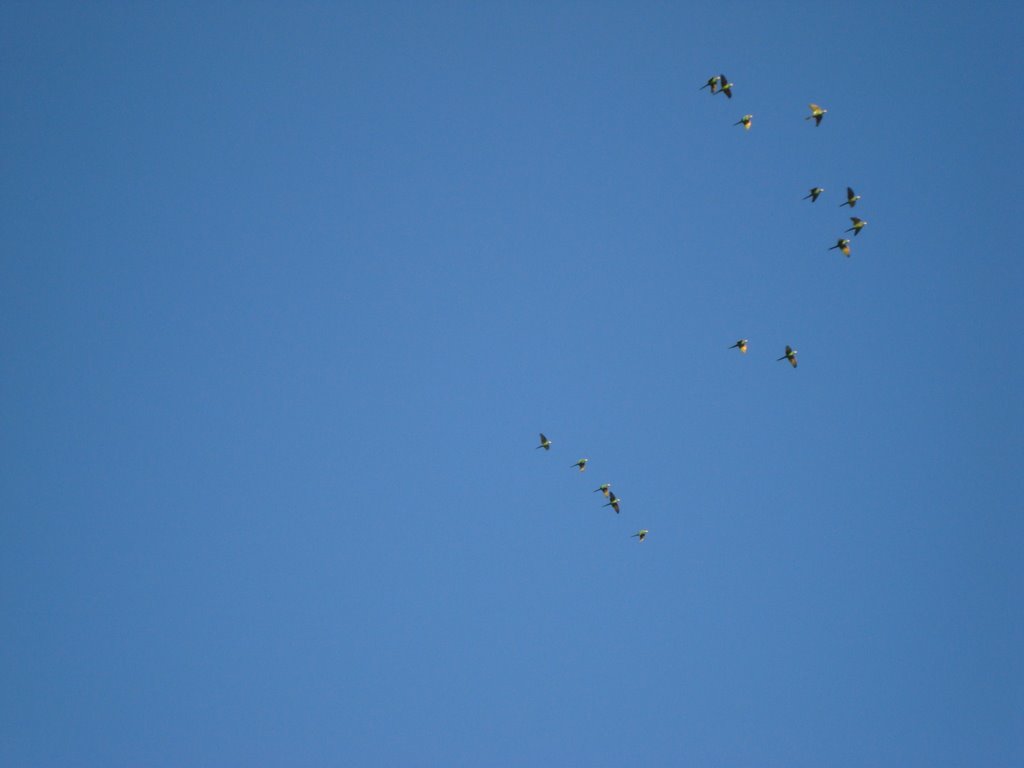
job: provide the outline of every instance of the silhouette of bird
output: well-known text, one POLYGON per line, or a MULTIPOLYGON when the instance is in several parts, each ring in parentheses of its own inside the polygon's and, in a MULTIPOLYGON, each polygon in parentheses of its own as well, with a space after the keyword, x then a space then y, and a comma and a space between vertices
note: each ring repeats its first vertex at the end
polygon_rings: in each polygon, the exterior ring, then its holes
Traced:
POLYGON ((811 199, 812 203, 816 201, 818 198, 825 190, 825 188, 815 187, 810 189, 810 194, 802 199, 811 199))
POLYGON ((731 99, 732 95, 731 90, 733 88, 734 84, 730 82, 727 77, 723 74, 721 74, 719 88, 720 92, 724 93, 727 97, 731 99))
POLYGON ((855 236, 865 227, 868 222, 862 219, 855 217, 849 217, 853 225, 854 226, 844 231, 848 232, 853 231, 855 236))
POLYGON ((540 444, 535 448, 543 448, 549 451, 552 444, 550 440, 542 433, 540 433, 540 444))
POLYGON ((850 240, 848 239, 842 238, 837 241, 836 245, 832 246, 827 250, 839 249, 847 257, 851 256, 851 251, 849 247, 850 240))
POLYGON ((632 535, 631 537, 638 537, 639 542, 643 542, 649 532, 647 529, 641 529, 632 535))
POLYGON ((736 343, 729 347, 729 349, 738 348, 741 353, 746 354, 748 345, 748 339, 739 339, 736 343))
POLYGON ((617 514, 620 512, 619 503, 619 499, 613 492, 609 492, 609 497, 610 501, 602 506, 611 506, 617 514))
POLYGON ((777 361, 788 360, 793 368, 797 368, 797 350, 793 350, 791 346, 787 345, 785 349, 785 353, 783 357, 778 358, 777 361))
POLYGON ((722 82, 722 78, 718 75, 715 75, 708 79, 708 81, 699 89, 703 90, 702 89, 710 87, 711 93, 715 95, 719 83, 722 82))
POLYGON ((745 130, 749 131, 752 123, 752 114, 748 114, 743 116, 740 120, 732 125, 743 125, 745 130))
POLYGON ((581 458, 580 460, 571 466, 574 467, 578 467, 579 471, 582 472, 584 471, 588 460, 587 458, 581 458))
POLYGON ((847 205, 851 207, 855 207, 857 201, 861 199, 861 195, 855 195, 854 191, 851 187, 847 187, 847 200, 839 206, 842 207, 847 205))
POLYGON ((605 497, 609 497, 610 483, 605 483, 600 486, 596 489, 594 489, 594 493, 599 491, 602 492, 605 497))
POLYGON ((806 117, 805 120, 815 119, 816 128, 820 124, 824 115, 829 110, 821 108, 817 105, 812 103, 813 104, 809 104, 812 114, 806 117))

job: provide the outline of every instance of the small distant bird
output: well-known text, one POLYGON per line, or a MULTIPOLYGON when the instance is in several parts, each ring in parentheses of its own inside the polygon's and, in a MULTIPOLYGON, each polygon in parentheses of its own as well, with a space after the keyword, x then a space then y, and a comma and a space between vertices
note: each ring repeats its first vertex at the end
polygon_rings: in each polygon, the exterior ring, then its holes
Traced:
POLYGON ((721 74, 719 87, 720 92, 724 93, 727 97, 731 99, 732 95, 731 90, 734 85, 733 83, 729 82, 728 78, 723 74, 721 74))
POLYGON ((745 130, 749 131, 752 123, 752 114, 747 114, 742 117, 738 122, 732 125, 743 125, 745 130))
POLYGON ((610 501, 602 506, 611 506, 617 514, 620 512, 619 503, 619 499, 613 492, 609 492, 609 497, 610 501))
POLYGON ((708 88, 709 86, 712 94, 716 93, 719 83, 723 82, 721 76, 715 75, 708 79, 708 80, 700 89, 708 88))
POLYGON ((641 529, 632 535, 631 537, 638 537, 639 542, 643 542, 649 532, 648 529, 641 529))
POLYGON ((839 249, 844 255, 848 257, 851 255, 851 251, 849 247, 850 240, 848 239, 842 238, 837 241, 836 245, 832 246, 827 250, 839 249))
POLYGON ((802 199, 811 199, 812 203, 816 201, 817 199, 825 190, 825 188, 815 187, 810 190, 810 194, 802 199))
POLYGON ((855 217, 850 217, 853 226, 845 231, 848 232, 853 231, 855 236, 865 227, 868 222, 862 219, 855 217))
POLYGON ((609 491, 610 487, 610 483, 606 483, 601 485, 596 489, 594 489, 594 493, 595 492, 601 491, 606 498, 610 495, 609 491))
POLYGON ((791 346, 787 345, 785 349, 785 353, 783 357, 778 358, 777 361, 788 360, 793 368, 797 368, 797 350, 793 350, 791 346))
POLYGON ((551 445, 551 441, 542 433, 540 433, 540 444, 535 448, 543 448, 546 450, 550 450, 551 445))
POLYGON ((842 207, 848 205, 852 208, 855 207, 857 201, 861 199, 861 195, 855 195, 854 191, 851 187, 847 187, 847 201, 843 203, 839 206, 842 207))
POLYGON ((738 348, 741 353, 746 354, 748 345, 748 339, 739 339, 735 344, 729 347, 729 349, 738 348))
POLYGON ((587 458, 581 458, 580 460, 571 466, 578 467, 579 471, 582 472, 584 471, 588 460, 587 458))
POLYGON ((822 108, 813 103, 808 105, 812 114, 804 118, 807 120, 814 119, 816 126, 820 125, 824 115, 828 110, 822 108))

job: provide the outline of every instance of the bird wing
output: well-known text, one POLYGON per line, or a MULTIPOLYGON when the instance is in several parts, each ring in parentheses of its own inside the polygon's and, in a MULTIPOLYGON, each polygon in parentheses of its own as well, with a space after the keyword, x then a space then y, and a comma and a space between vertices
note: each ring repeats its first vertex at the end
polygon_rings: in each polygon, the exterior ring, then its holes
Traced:
POLYGON ((850 187, 847 187, 848 199, 848 200, 852 200, 855 196, 854 190, 850 187))
POLYGON ((808 105, 814 114, 820 111, 820 107, 818 105, 812 103, 808 105))

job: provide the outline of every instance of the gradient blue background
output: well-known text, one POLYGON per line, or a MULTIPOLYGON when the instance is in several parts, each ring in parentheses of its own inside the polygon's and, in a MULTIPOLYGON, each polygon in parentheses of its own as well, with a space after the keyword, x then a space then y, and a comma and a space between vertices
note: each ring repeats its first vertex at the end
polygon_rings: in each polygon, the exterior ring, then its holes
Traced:
POLYGON ((0 8, 0 437, 0 763, 6 766, 539 766, 1018 766, 1024 763, 1024 629, 1020 215, 1022 12, 1005 3, 709 3, 4 3, 0 8), (870 222, 847 259, 827 249, 849 224, 841 193, 849 183, 864 197, 854 212, 870 222), (736 83, 732 101, 697 88, 720 70, 736 83), (591 490, 609 480, 624 502, 618 517, 591 490), (820 129, 803 119, 812 100, 830 109, 820 129), (775 361, 788 342, 800 351, 799 370, 775 361), (814 206, 800 198, 815 184, 828 190, 814 206), (726 348, 742 335, 751 341, 746 357, 726 348), (539 430, 555 441, 551 452, 534 450, 539 430), (751 132, 731 124, 753 112, 751 132))

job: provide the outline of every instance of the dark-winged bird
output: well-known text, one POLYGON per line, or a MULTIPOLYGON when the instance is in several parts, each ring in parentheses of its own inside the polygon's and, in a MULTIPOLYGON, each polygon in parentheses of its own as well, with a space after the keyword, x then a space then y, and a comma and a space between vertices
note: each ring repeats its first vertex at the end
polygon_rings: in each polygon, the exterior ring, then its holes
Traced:
POLYGON ((851 187, 847 187, 847 200, 839 206, 842 207, 847 205, 851 207, 855 207, 857 201, 861 199, 861 195, 855 195, 854 191, 851 187))
POLYGON ((866 226, 867 222, 864 220, 856 217, 850 217, 853 226, 845 231, 848 232, 853 231, 855 236, 866 226))
POLYGON ((619 504, 619 500, 613 492, 609 492, 609 497, 610 501, 602 506, 611 506, 617 514, 620 512, 619 504))
POLYGON ((710 88, 712 94, 716 93, 718 85, 722 80, 720 76, 716 75, 708 79, 708 80, 700 89, 711 87, 710 88))
POLYGON ((785 353, 783 357, 778 358, 777 361, 788 360, 793 368, 797 368, 797 350, 793 350, 791 346, 787 345, 785 349, 785 353))
POLYGON ((811 199, 812 203, 816 201, 818 198, 825 190, 825 188, 815 187, 810 190, 810 194, 802 199, 811 199))
POLYGON ((724 93, 727 97, 731 99, 732 95, 731 90, 734 84, 729 81, 727 77, 723 74, 721 74, 719 88, 720 92, 724 93))
POLYGON ((851 256, 851 251, 849 246, 850 240, 842 238, 837 241, 836 245, 832 246, 827 250, 838 249, 847 257, 851 256))
POLYGON ((586 458, 581 458, 580 460, 571 466, 578 468, 580 472, 584 472, 588 459, 586 458))
POLYGON ((544 448, 545 450, 549 450, 552 443, 543 433, 540 433, 540 444, 535 448, 544 448))
POLYGON ((738 348, 741 353, 746 354, 748 345, 748 339, 739 339, 736 343, 729 347, 729 349, 738 348))
POLYGON ((600 486, 596 489, 594 489, 594 493, 599 491, 602 492, 605 497, 609 497, 610 483, 605 483, 600 486))
POLYGON ((643 542, 649 532, 647 529, 641 529, 630 537, 637 537, 639 540, 639 542, 643 542))

